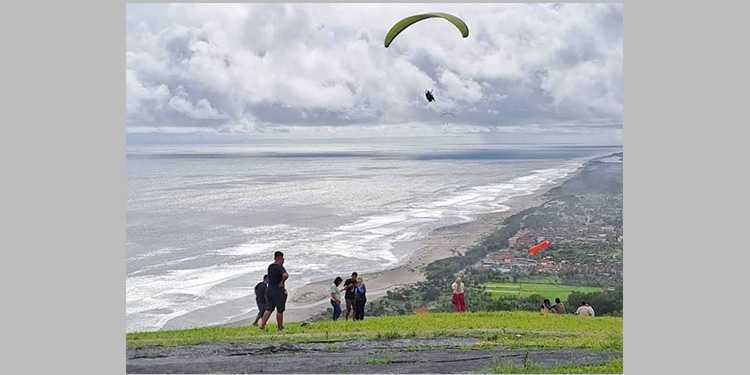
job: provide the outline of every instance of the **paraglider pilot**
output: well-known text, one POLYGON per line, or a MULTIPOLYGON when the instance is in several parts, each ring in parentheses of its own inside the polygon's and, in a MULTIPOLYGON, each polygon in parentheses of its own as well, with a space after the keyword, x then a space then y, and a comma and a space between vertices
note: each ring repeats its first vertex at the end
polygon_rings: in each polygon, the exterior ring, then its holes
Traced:
POLYGON ((426 99, 430 102, 434 101, 435 99, 432 94, 430 90, 426 90, 425 93, 426 99))

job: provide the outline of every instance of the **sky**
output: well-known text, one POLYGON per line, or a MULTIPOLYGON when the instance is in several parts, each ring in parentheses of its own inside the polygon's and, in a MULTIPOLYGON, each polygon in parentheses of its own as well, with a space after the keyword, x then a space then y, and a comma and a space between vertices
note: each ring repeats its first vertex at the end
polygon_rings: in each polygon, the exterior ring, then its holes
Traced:
POLYGON ((622 144, 623 119, 623 4, 317 4, 128 4, 126 20, 126 127, 129 143, 189 143, 242 142, 260 139, 471 136, 501 139, 516 142, 530 141, 622 144), (386 49, 382 43, 389 28, 400 19, 417 13, 444 11, 462 18, 469 26, 469 37, 464 39, 453 25, 443 19, 429 19, 410 26, 386 49), (428 104, 423 95, 425 90, 432 89, 437 101, 428 104))

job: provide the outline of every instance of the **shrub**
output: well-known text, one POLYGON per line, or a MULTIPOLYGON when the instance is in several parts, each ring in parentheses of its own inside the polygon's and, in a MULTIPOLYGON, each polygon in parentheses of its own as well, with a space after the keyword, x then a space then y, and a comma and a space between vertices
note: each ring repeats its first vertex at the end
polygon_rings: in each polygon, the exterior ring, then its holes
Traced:
POLYGON ((599 292, 584 293, 580 292, 574 292, 569 295, 567 302, 569 309, 573 311, 583 300, 593 307, 596 314, 599 315, 621 315, 623 307, 623 289, 621 285, 611 290, 606 290, 599 292))

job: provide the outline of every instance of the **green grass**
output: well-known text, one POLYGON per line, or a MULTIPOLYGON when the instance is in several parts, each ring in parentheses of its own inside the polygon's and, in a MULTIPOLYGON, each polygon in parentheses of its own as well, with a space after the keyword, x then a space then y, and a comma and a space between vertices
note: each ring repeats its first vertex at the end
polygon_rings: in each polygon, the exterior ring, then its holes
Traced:
POLYGON ((499 346, 513 348, 535 348, 546 349, 569 348, 590 349, 600 351, 622 351, 623 346, 621 335, 613 334, 609 335, 605 334, 574 334, 562 332, 553 333, 528 331, 526 332, 509 332, 485 334, 479 345, 494 346, 499 346))
POLYGON ((392 363, 392 359, 389 357, 385 357, 381 358, 371 358, 364 362, 369 365, 386 365, 392 363))
POLYGON ((492 373, 501 374, 619 374, 623 373, 623 360, 620 357, 601 364, 587 365, 564 365, 547 368, 533 363, 525 365, 500 364, 491 370, 492 373))
POLYGON ((288 323, 281 334, 270 323, 265 332, 255 327, 213 327, 179 330, 133 333, 127 334, 127 348, 135 348, 149 346, 176 346, 215 342, 287 342, 291 343, 314 342, 329 342, 353 339, 389 339, 423 337, 456 336, 480 338, 481 345, 500 345, 510 347, 573 348, 589 348, 599 350, 620 350, 622 346, 622 317, 599 317, 587 319, 571 315, 542 315, 536 312, 512 311, 456 314, 452 313, 433 313, 421 315, 408 315, 369 317, 362 321, 319 321, 302 326, 298 323, 288 323))
POLYGON ((556 284, 560 284, 560 278, 555 275, 530 275, 526 276, 523 276, 516 278, 516 282, 523 283, 537 283, 556 284))
POLYGON ((596 287, 587 287, 564 285, 549 283, 523 283, 501 282, 488 282, 483 285, 488 293, 493 297, 499 298, 504 297, 527 297, 533 295, 540 295, 553 301, 555 298, 559 298, 563 301, 566 301, 569 295, 574 291, 589 293, 590 292, 600 291, 603 289, 596 287))

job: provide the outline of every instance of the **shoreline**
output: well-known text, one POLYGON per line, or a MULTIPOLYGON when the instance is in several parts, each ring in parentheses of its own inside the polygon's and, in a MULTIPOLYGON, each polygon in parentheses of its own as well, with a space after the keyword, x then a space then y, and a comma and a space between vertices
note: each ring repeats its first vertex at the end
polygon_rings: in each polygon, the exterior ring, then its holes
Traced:
MULTIPOLYGON (((506 204, 510 209, 500 212, 488 213, 476 215, 472 221, 438 228, 432 231, 422 241, 418 249, 401 264, 391 269, 370 273, 359 271, 368 289, 368 302, 373 302, 385 295, 390 290, 426 280, 422 269, 434 261, 457 255, 461 255, 485 236, 491 234, 506 218, 524 210, 544 203, 548 192, 579 174, 588 162, 599 157, 586 159, 577 169, 558 181, 530 194, 511 198, 506 204)), ((284 316, 285 322, 294 322, 307 321, 322 314, 330 305, 327 293, 331 280, 320 280, 290 291, 284 316)), ((226 327, 249 326, 255 318, 255 312, 216 326, 226 327)), ((273 313, 268 324, 275 324, 273 313)))

